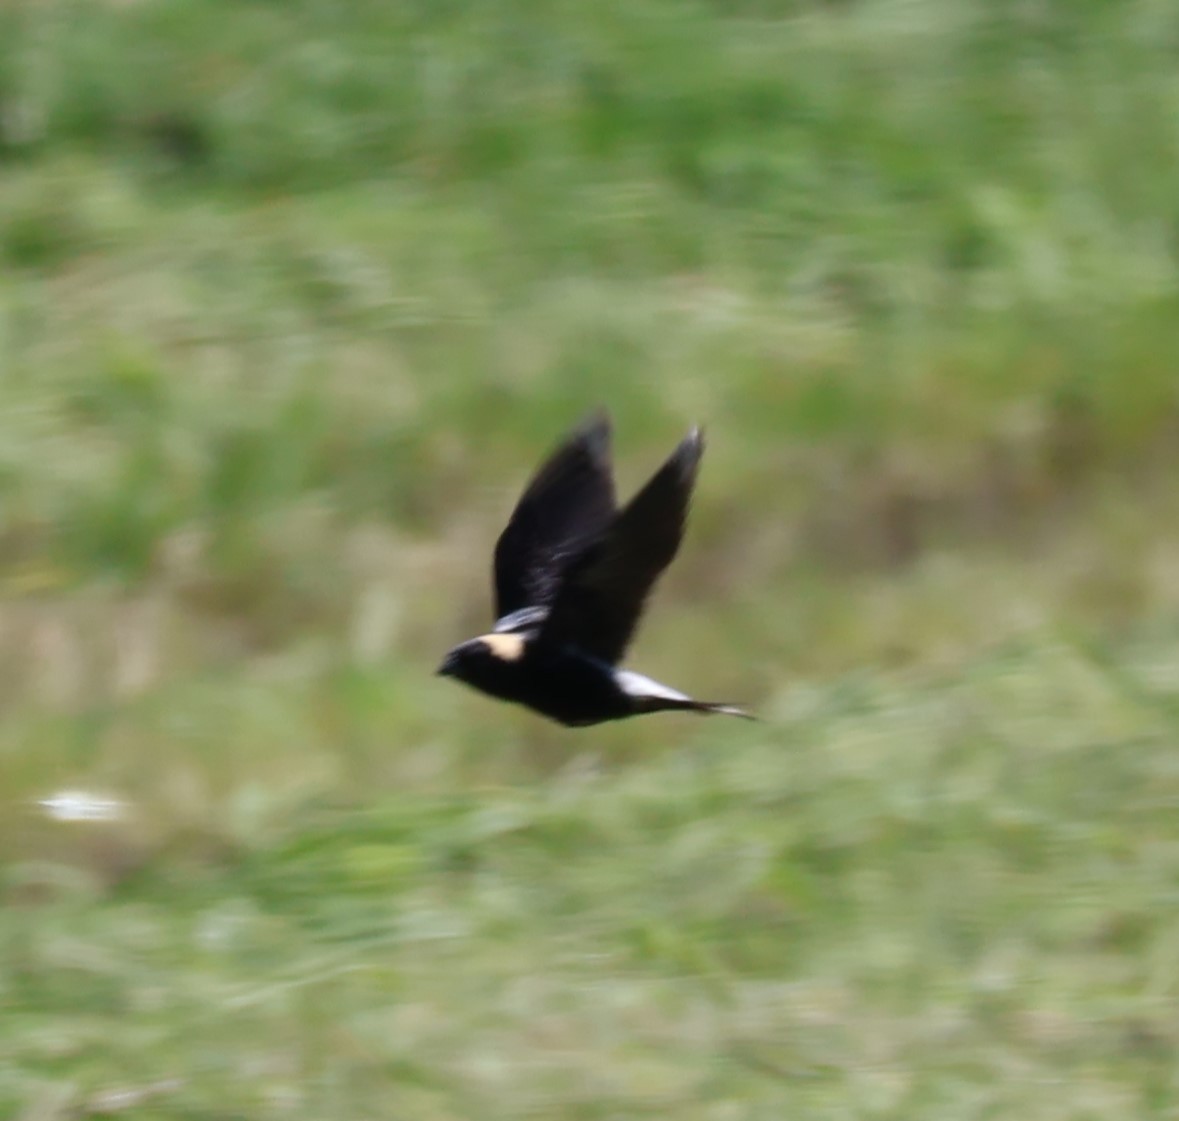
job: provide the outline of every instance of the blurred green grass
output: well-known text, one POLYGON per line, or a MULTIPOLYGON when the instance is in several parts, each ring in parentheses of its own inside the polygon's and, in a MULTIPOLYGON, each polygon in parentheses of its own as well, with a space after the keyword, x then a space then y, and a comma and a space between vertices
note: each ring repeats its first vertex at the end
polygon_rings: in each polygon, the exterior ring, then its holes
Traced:
POLYGON ((1177 199, 1177 20, 1163 1, 738 3, 134 3, 7 4, 0 15, 0 769, 9 811, 0 817, 2 1112, 24 1119, 114 1114, 186 1118, 552 1116, 1145 1118, 1174 1112, 1171 900, 1176 869, 1173 671, 1179 584, 1177 199), (573 736, 429 678, 440 651, 487 621, 489 548, 523 478, 560 431, 599 402, 614 411, 622 486, 634 485, 693 420, 707 423, 710 448, 688 546, 663 586, 635 662, 686 689, 757 703, 768 719, 754 729, 658 719, 573 736), (109 793, 129 804, 118 823, 51 823, 36 802, 67 788, 109 793))

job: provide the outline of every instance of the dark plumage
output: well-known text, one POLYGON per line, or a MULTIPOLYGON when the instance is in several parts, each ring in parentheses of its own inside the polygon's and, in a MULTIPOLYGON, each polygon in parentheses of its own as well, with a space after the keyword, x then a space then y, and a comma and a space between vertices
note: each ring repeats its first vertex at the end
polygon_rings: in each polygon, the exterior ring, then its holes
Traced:
POLYGON ((460 644, 447 653, 438 673, 455 677, 492 696, 524 705, 565 725, 582 726, 668 709, 749 717, 734 706, 698 701, 636 673, 616 668, 634 635, 653 585, 679 549, 704 443, 700 428, 693 428, 667 461, 623 509, 616 508, 611 462, 609 417, 602 411, 585 420, 547 459, 527 486, 495 548, 494 575, 497 622, 492 632, 460 644))

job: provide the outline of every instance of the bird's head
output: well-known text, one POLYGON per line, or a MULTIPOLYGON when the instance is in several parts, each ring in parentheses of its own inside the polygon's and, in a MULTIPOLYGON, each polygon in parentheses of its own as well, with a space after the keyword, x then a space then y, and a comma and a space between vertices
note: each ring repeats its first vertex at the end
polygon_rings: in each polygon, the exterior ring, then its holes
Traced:
POLYGON ((520 660, 524 654, 525 640, 521 635, 506 633, 492 633, 468 640, 452 648, 446 655, 436 671, 438 675, 454 677, 472 684, 480 685, 520 660))

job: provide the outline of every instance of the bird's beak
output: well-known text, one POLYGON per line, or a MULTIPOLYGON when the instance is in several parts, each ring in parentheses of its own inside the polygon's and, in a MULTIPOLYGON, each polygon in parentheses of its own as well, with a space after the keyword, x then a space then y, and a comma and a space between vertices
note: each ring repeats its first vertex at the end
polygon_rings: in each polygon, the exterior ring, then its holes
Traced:
POLYGON ((436 675, 445 677, 454 675, 456 664, 454 656, 448 653, 436 670, 436 675))

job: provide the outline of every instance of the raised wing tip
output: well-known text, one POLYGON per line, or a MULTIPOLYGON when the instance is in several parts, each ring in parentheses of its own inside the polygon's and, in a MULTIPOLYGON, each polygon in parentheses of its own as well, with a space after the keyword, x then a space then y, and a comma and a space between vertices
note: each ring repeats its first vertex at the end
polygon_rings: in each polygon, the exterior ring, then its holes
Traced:
POLYGON ((673 460, 677 461, 690 471, 694 472, 702 457, 705 445, 704 432, 700 425, 694 425, 680 443, 673 456, 673 460))
POLYGON ((609 432, 612 427, 612 419, 608 410, 603 406, 599 406, 583 416, 575 430, 580 433, 592 433, 609 432))
POLYGON ((609 463, 612 432, 612 421, 609 413, 605 408, 600 406, 582 418, 567 438, 567 443, 584 443, 599 462, 609 463))

